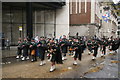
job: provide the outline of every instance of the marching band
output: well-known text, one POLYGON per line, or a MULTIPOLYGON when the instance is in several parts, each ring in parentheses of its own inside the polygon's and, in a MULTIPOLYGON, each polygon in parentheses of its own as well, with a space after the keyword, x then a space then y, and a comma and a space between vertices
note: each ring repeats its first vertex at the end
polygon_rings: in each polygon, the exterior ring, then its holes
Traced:
POLYGON ((99 53, 99 47, 101 52, 102 52, 101 57, 105 56, 106 54, 106 49, 108 48, 110 51, 110 53, 114 52, 118 52, 117 51, 120 45, 120 38, 115 38, 115 39, 111 37, 112 38, 106 38, 104 37, 100 39, 98 38, 90 38, 86 40, 83 39, 85 38, 80 37, 79 39, 78 37, 76 38, 67 39, 65 35, 63 35, 63 38, 62 38, 58 40, 59 39, 55 39, 40 37, 40 39, 37 35, 37 38, 33 39, 31 39, 31 41, 26 38, 24 38, 23 42, 21 39, 18 41, 17 54, 16 59, 21 59, 23 61, 31 59, 31 62, 33 62, 37 61, 37 57, 41 58, 39 59, 41 60, 39 65, 42 66, 46 64, 45 59, 46 58, 47 58, 48 56, 48 61, 52 61, 51 62, 50 72, 53 72, 56 68, 55 64, 63 64, 63 61, 66 60, 67 60, 67 56, 66 56, 69 50, 69 54, 72 58, 73 56, 73 65, 77 65, 77 58, 80 62, 82 59, 82 54, 86 51, 84 50, 88 49, 88 55, 92 54, 93 52, 93 56, 92 60, 95 60, 97 56, 99 53), (47 57, 46 57, 46 53, 47 53, 47 57))

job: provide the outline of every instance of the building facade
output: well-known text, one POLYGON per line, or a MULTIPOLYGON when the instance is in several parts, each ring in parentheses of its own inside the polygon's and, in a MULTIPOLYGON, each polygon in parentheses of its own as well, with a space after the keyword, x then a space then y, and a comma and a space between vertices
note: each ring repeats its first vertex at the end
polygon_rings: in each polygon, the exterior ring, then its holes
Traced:
POLYGON ((101 24, 101 28, 99 30, 99 35, 100 37, 105 36, 109 37, 113 36, 115 39, 117 36, 117 22, 116 15, 112 12, 113 8, 112 8, 111 4, 114 4, 112 2, 108 2, 104 3, 99 2, 98 4, 100 8, 101 13, 98 13, 99 18, 100 17, 106 15, 106 13, 109 13, 109 16, 107 21, 106 22, 104 18, 101 18, 101 22, 102 20, 101 24))
MULTIPOLYGON (((103 2, 98 1, 100 0, 71 0, 70 3, 70 36, 75 36, 78 31, 80 37, 81 36, 86 36, 91 37, 95 35, 98 37, 102 37, 104 36, 108 37, 112 36, 117 37, 116 32, 117 28, 116 30, 116 19, 111 12, 111 7, 109 10, 110 14, 110 18, 109 18, 108 22, 105 22, 103 18, 101 17, 107 12, 109 11, 104 10, 104 7, 108 5, 104 4, 102 4, 103 2)), ((109 3, 108 1, 107 3, 109 3)))
POLYGON ((37 34, 39 37, 43 36, 51 38, 56 37, 54 38, 58 38, 62 35, 68 35, 69 31, 69 4, 67 0, 62 2, 62 1, 59 0, 55 2, 28 2, 3 2, 2 5, 2 33, 4 33, 5 37, 6 38, 7 38, 11 41, 11 45, 16 45, 18 40, 18 38, 30 37, 31 38, 36 36, 37 34), (64 29, 66 30, 63 30, 64 29))
POLYGON ((70 3, 70 36, 75 36, 78 31, 80 37, 81 36, 93 36, 97 33, 95 32, 97 28, 95 24, 95 20, 96 21, 95 19, 97 18, 95 15, 95 2, 91 0, 92 1, 88 0, 83 0, 85 1, 81 0, 77 0, 73 1, 71 0, 70 3))

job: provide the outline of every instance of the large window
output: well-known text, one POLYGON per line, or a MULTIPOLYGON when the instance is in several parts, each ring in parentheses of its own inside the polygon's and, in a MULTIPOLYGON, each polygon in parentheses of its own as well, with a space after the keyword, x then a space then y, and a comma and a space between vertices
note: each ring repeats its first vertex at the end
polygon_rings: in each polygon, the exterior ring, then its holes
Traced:
POLYGON ((44 11, 35 11, 35 15, 36 13, 35 18, 35 27, 34 32, 35 30, 35 35, 42 36, 50 37, 54 37, 55 33, 54 35, 55 29, 55 24, 56 26, 55 21, 55 17, 56 19, 55 14, 56 14, 54 10, 46 10, 44 11))
MULTIPOLYGON (((10 8, 6 10, 3 10, 3 14, 2 18, 3 20, 2 31, 5 35, 5 38, 8 38, 11 42, 12 45, 16 45, 19 37, 21 37, 23 39, 25 36, 26 38, 26 11, 21 8, 17 10, 14 9, 14 8, 10 8), (22 32, 19 31, 19 26, 22 26, 22 32)), ((49 37, 53 37, 55 36, 54 32, 55 34, 55 14, 56 16, 55 10, 38 10, 36 11, 37 10, 33 11, 33 37, 37 35, 42 36, 49 37)))

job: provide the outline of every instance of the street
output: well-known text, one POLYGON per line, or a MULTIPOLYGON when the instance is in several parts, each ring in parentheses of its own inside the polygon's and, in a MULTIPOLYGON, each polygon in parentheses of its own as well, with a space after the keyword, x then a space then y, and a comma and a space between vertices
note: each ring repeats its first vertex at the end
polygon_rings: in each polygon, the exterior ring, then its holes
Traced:
MULTIPOLYGON (((88 55, 88 50, 85 50, 82 57, 82 61, 78 61, 77 60, 78 64, 77 66, 73 65, 73 59, 68 53, 67 58, 68 59, 64 61, 63 60, 64 64, 56 64, 56 70, 53 72, 49 72, 50 66, 51 66, 51 62, 47 61, 47 58, 46 61, 46 65, 40 66, 39 67, 40 60, 39 58, 37 62, 30 62, 30 60, 26 61, 22 61, 18 59, 15 59, 15 57, 8 57, 7 59, 3 58, 3 61, 2 66, 3 64, 2 71, 2 77, 5 78, 118 78, 118 62, 119 64, 118 58, 118 54, 114 53, 115 54, 107 54, 104 59, 104 57, 100 58, 101 52, 99 51, 97 59, 94 61, 92 61, 92 54, 90 55, 88 55)), ((13 50, 7 52, 14 52, 15 55, 15 51, 11 51, 13 50)), ((107 52, 108 53, 109 53, 108 49, 107 52)))

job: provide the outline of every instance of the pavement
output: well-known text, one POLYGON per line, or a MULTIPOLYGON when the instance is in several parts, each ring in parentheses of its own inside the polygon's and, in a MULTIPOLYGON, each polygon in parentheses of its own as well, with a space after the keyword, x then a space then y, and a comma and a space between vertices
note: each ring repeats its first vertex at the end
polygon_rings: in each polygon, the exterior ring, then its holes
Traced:
POLYGON ((24 61, 19 60, 21 59, 15 59, 16 53, 16 47, 12 47, 10 51, 8 50, 3 50, 2 53, 3 54, 2 57, 3 57, 2 60, 2 78, 118 78, 120 73, 118 70, 119 66, 118 67, 119 62, 119 58, 118 58, 120 50, 120 48, 118 52, 119 53, 108 54, 109 52, 109 50, 107 50, 107 55, 104 57, 100 57, 101 53, 100 50, 96 60, 94 61, 92 61, 92 54, 90 55, 88 55, 88 50, 85 50, 82 57, 82 61, 78 61, 77 60, 78 64, 77 66, 73 65, 73 58, 67 54, 67 60, 63 61, 65 63, 63 64, 56 64, 56 70, 53 72, 49 72, 50 66, 51 66, 51 62, 47 61, 47 59, 45 59, 46 63, 47 64, 43 66, 39 66, 40 61, 39 57, 37 62, 30 62, 30 60, 24 61))

